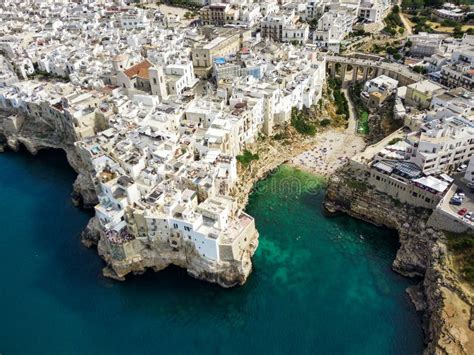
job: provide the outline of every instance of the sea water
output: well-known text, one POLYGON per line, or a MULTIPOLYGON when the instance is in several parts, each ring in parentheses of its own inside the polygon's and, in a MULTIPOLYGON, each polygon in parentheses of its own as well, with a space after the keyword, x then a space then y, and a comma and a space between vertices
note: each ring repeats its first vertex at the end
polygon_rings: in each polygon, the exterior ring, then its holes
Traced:
POLYGON ((125 283, 102 278, 103 263, 95 251, 81 246, 80 235, 91 215, 73 206, 69 197, 75 176, 61 152, 47 151, 34 157, 24 153, 0 153, 0 351, 1 355, 20 354, 398 354, 417 354, 423 350, 421 322, 404 290, 411 282, 393 272, 390 268, 398 246, 396 233, 344 216, 330 219, 323 214, 321 206, 324 195, 324 182, 290 167, 284 167, 257 185, 246 210, 255 217, 260 236, 260 245, 253 260, 254 270, 245 286, 226 289, 188 277, 185 271, 175 268, 156 273, 128 277, 125 283))

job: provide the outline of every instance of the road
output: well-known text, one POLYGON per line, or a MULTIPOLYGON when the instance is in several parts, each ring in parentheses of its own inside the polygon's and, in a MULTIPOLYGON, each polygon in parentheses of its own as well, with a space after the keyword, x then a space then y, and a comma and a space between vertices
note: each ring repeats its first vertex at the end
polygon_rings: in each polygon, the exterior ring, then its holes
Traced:
MULTIPOLYGON (((402 34, 397 33, 396 36, 391 36, 391 37, 378 33, 378 38, 383 37, 383 39, 376 39, 375 33, 352 44, 344 51, 345 55, 349 55, 352 50, 356 51, 365 51, 370 52, 374 45, 382 46, 403 40, 409 36, 413 34, 413 29, 405 15, 400 10, 399 14, 402 22, 404 26, 405 30, 402 34)), ((401 0, 398 3, 399 8, 401 9, 401 0)))
POLYGON ((413 33, 412 28, 409 22, 405 16, 406 15, 401 12, 399 12, 400 18, 403 23, 404 26, 406 30, 405 31, 404 36, 408 36, 412 34, 413 33))
POLYGON ((344 86, 343 84, 343 89, 342 87, 341 91, 345 96, 348 102, 349 110, 349 115, 348 126, 346 130, 347 133, 357 134, 357 115, 356 110, 353 104, 351 99, 346 85, 348 84, 346 82, 344 86))

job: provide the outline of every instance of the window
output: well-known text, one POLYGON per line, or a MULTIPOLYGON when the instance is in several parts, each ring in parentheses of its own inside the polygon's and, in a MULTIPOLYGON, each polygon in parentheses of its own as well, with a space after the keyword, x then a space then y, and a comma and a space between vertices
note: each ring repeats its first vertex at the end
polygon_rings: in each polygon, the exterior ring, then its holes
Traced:
POLYGON ((190 229, 187 225, 186 227, 185 225, 184 230, 189 232, 190 230, 190 229))
POLYGON ((178 225, 175 223, 174 222, 173 227, 176 229, 178 229, 178 225))

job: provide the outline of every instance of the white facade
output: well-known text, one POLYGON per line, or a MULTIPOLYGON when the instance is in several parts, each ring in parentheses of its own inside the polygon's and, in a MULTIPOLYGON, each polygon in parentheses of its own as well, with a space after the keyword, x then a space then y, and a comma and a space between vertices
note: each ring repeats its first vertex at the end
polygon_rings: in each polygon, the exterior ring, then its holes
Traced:
POLYGON ((464 178, 469 184, 474 184, 474 154, 473 154, 470 159, 465 173, 464 178))
POLYGON ((384 75, 381 75, 373 79, 367 81, 364 85, 363 90, 360 95, 368 99, 368 98, 371 93, 377 92, 386 96, 388 96, 395 92, 395 91, 398 86, 398 81, 389 77, 384 75))
POLYGON ((342 40, 352 31, 353 17, 347 13, 343 12, 327 12, 319 19, 316 31, 314 32, 313 37, 314 44, 319 47, 330 50, 336 53, 339 53, 342 40))
POLYGON ((391 2, 388 0, 362 0, 359 7, 358 12, 358 17, 367 21, 367 22, 374 23, 381 22, 389 11, 391 7, 391 2))
MULTIPOLYGON (((429 174, 450 170, 455 168, 464 163, 468 162, 474 152, 474 126, 468 121, 460 117, 450 116, 448 112, 446 117, 435 118, 422 126, 422 133, 418 137, 417 135, 409 136, 409 141, 413 143, 414 148, 412 152, 412 161, 422 168, 424 173, 429 174)), ((443 116, 443 112, 438 116, 443 116)))

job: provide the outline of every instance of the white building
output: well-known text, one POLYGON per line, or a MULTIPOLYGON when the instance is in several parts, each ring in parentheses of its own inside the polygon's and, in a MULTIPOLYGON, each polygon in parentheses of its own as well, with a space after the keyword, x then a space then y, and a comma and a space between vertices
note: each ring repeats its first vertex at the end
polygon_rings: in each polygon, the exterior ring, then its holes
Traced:
POLYGON ((316 30, 313 35, 314 44, 319 47, 339 53, 342 41, 352 30, 352 26, 354 18, 349 14, 345 12, 327 12, 319 19, 316 30))
POLYGON ((450 111, 440 111, 431 119, 421 126, 421 133, 415 132, 407 137, 413 148, 409 153, 411 154, 411 161, 417 164, 422 169, 425 174, 430 174, 442 172, 454 169, 460 165, 468 162, 474 152, 474 125, 470 122, 458 116, 453 116, 450 111))
POLYGON ((358 11, 358 17, 363 19, 368 22, 373 23, 381 22, 384 19, 391 7, 391 2, 387 0, 361 0, 358 11))
POLYGON ((294 9, 287 14, 267 15, 260 23, 261 37, 265 39, 266 38, 279 42, 291 42, 304 43, 308 40, 309 32, 309 25, 299 22, 299 16, 296 15, 294 9))
POLYGON ((398 86, 398 81, 389 77, 385 75, 381 75, 373 79, 367 81, 364 85, 363 91, 360 94, 367 98, 372 93, 377 92, 386 96, 388 96, 395 92, 395 91, 398 86))

